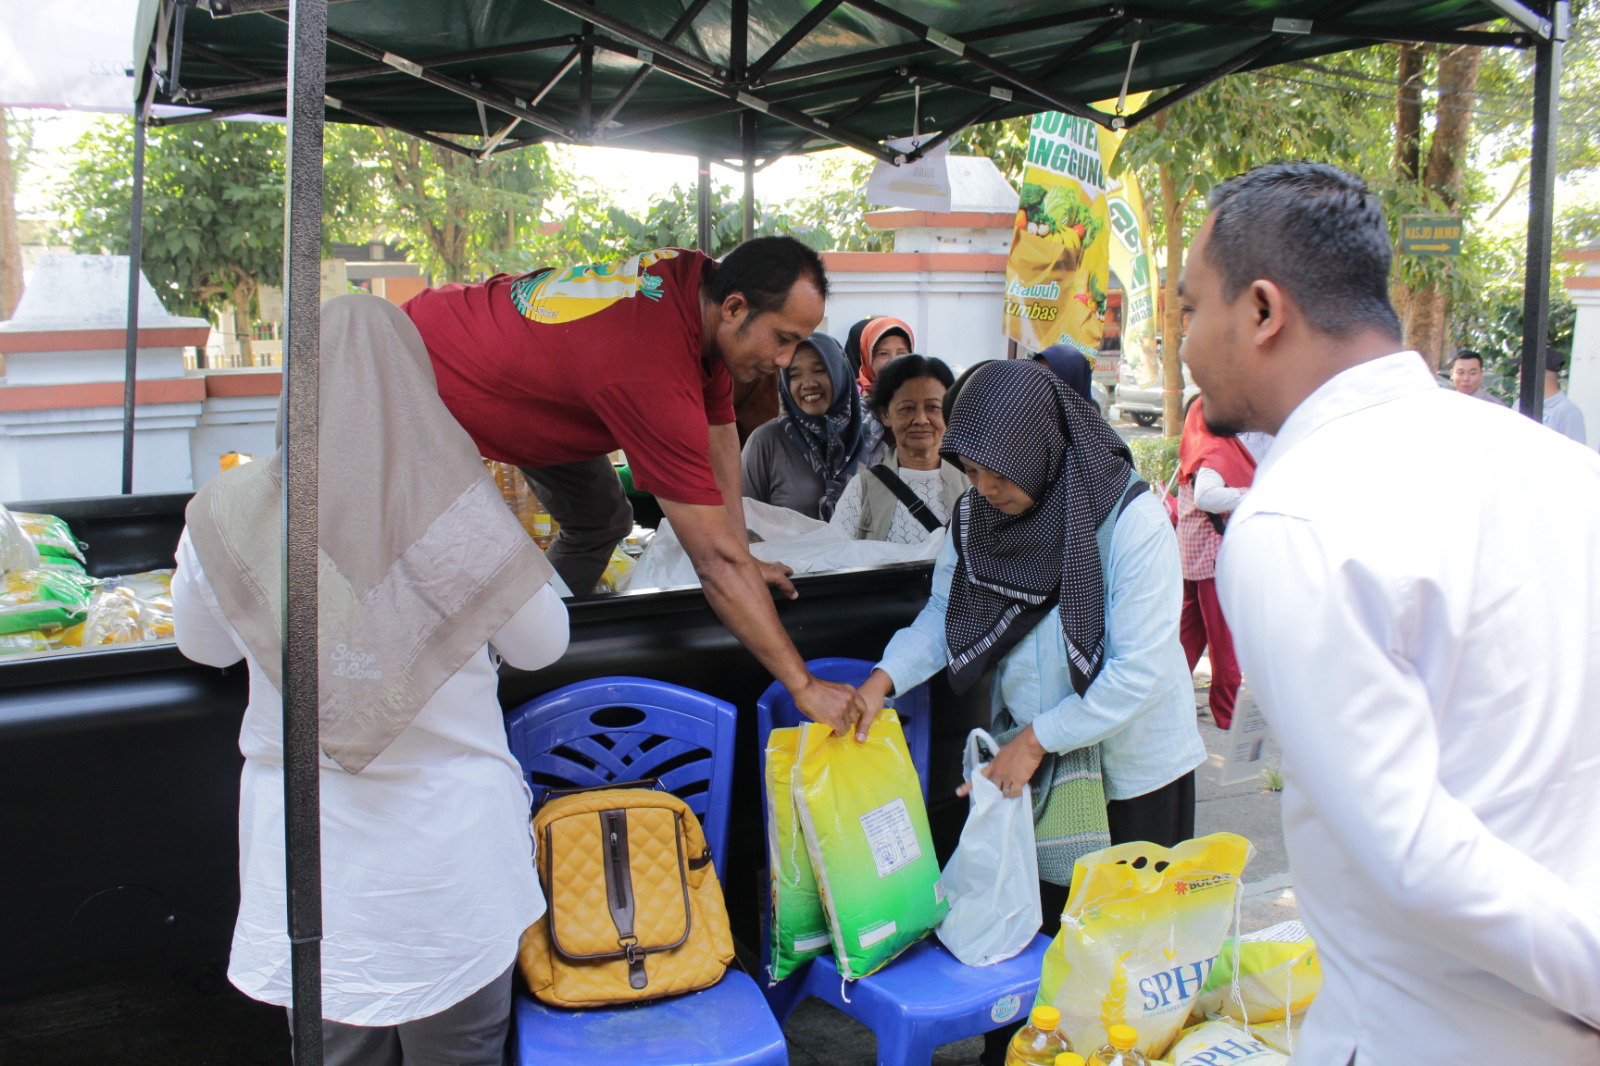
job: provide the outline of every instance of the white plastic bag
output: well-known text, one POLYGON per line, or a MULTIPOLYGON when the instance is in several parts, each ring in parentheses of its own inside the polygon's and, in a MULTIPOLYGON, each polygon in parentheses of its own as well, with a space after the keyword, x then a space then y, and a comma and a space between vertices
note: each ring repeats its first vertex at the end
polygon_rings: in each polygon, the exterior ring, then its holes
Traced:
POLYGON ((1043 924, 1030 789, 1026 784, 1020 797, 1006 798, 999 787, 980 770, 1000 747, 986 730, 976 728, 969 735, 963 762, 964 776, 971 786, 969 812, 957 847, 941 877, 951 905, 949 914, 936 931, 940 940, 960 961, 970 966, 990 966, 1013 957, 1025 949, 1043 924), (989 749, 987 758, 980 751, 980 743, 989 749))
MULTIPOLYGON (((782 507, 747 498, 742 501, 748 529, 762 538, 751 546, 751 554, 759 560, 785 563, 798 575, 929 560, 935 558, 943 541, 943 530, 917 546, 854 540, 843 530, 782 507)), ((701 582, 669 522, 664 520, 633 574, 628 590, 698 586, 701 582)))

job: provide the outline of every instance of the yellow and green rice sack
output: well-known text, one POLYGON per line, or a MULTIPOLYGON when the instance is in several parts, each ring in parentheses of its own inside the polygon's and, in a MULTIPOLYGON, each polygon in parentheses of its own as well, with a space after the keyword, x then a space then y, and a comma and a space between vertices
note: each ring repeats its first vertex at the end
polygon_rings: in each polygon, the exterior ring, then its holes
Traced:
POLYGON ((769 982, 775 985, 830 948, 830 937, 827 920, 797 818, 794 794, 791 784, 801 730, 798 726, 771 730, 766 751, 766 776, 768 864, 771 908, 768 933, 770 945, 769 982))
POLYGON ((872 973, 933 930, 948 912, 920 785, 896 714, 887 707, 876 718, 865 742, 834 736, 828 727, 810 723, 803 726, 793 784, 796 806, 830 926, 839 973, 852 980, 872 973))

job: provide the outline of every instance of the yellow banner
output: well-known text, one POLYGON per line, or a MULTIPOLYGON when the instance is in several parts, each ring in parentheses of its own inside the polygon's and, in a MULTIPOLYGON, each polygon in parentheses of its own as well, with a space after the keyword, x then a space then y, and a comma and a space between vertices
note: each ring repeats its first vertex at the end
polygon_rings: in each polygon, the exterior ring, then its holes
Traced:
MULTIPOLYGON (((1068 344, 1092 358, 1102 339, 1110 271, 1120 240, 1113 233, 1113 192, 1119 191, 1107 171, 1124 134, 1080 117, 1050 111, 1034 116, 1007 268, 1005 308, 1005 335, 1033 353, 1055 344, 1068 344)), ((1146 232, 1141 211, 1128 206, 1125 193, 1117 197, 1124 207, 1116 213, 1116 223, 1126 228, 1129 214, 1137 220, 1140 233, 1146 232)), ((1137 111, 1145 94, 1127 101, 1125 110, 1137 111)), ((1110 101, 1095 106, 1111 111, 1110 101)), ((1151 272, 1146 249, 1145 270, 1151 272)))
POLYGON ((1148 387, 1159 379, 1158 324, 1157 315, 1159 279, 1152 252, 1152 235, 1136 178, 1131 169, 1124 173, 1109 195, 1110 226, 1114 238, 1111 244, 1110 269, 1122 285, 1121 330, 1122 357, 1141 386, 1148 387))

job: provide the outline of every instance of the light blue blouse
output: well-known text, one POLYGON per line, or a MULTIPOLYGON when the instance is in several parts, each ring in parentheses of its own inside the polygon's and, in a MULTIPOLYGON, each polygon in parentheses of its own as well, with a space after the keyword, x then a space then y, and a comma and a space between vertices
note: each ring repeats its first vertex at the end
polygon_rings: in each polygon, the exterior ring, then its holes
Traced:
MULTIPOLYGON (((1179 639, 1182 581, 1176 537, 1160 504, 1147 492, 1130 502, 1112 532, 1108 564, 1105 665, 1083 698, 1072 690, 1059 613, 1053 611, 1001 659, 992 694, 996 706, 1005 706, 1019 724, 1032 724, 1038 741, 1048 750, 1063 753, 1099 742, 1107 799, 1132 799, 1172 782, 1205 761, 1206 752, 1197 727, 1192 681, 1179 639)), ((902 693, 948 666, 945 614, 956 561, 953 544, 948 538, 937 558, 931 599, 911 625, 894 635, 879 664, 902 693)))

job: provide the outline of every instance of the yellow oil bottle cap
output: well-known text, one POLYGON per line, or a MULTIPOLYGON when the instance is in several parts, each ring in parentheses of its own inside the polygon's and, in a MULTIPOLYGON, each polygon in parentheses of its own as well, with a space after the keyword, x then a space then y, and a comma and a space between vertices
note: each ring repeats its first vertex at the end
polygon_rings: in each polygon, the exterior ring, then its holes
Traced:
POLYGON ((1085 1066, 1085 1059, 1080 1055, 1071 1052, 1067 1052, 1058 1055, 1055 1060, 1054 1066, 1085 1066))
POLYGON ((1137 1043, 1138 1035, 1134 1027, 1124 1024, 1110 1026, 1108 1033, 1108 1040, 1111 1046, 1120 1051, 1129 1051, 1137 1043))
POLYGON ((1036 1006, 1032 1010, 1029 1017, 1030 1024, 1037 1029, 1046 1030, 1054 1030, 1059 1027, 1060 1021, 1059 1010, 1052 1006, 1036 1006))

